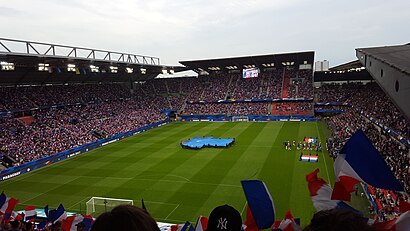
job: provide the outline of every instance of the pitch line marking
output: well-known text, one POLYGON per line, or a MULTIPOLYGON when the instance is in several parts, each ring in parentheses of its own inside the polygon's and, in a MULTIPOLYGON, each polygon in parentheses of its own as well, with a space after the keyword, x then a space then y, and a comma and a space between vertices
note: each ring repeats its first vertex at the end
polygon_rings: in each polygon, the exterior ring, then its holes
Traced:
POLYGON ((168 215, 165 219, 166 221, 170 215, 181 205, 179 204, 177 204, 177 205, 168 215))
POLYGON ((226 187, 230 187, 243 188, 239 185, 227 184, 218 184, 202 182, 184 181, 167 180, 159 179, 140 178, 127 178, 113 177, 95 176, 81 176, 79 177, 100 178, 108 178, 123 179, 128 180, 147 181, 155 181, 162 182, 181 183, 186 183, 204 185, 221 186, 226 187))
POLYGON ((87 197, 77 202, 69 207, 66 208, 69 209, 70 209, 83 202, 89 198, 87 197))
MULTIPOLYGON (((324 155, 323 159, 325 166, 326 171, 328 180, 328 184, 331 184, 330 179, 330 178, 327 165, 326 160, 324 155)), ((318 126, 317 121, 316 123, 316 129, 318 133, 320 143, 321 142, 322 142, 318 126)), ((322 155, 324 154, 322 151, 322 155)))
POLYGON ((247 204, 246 200, 245 203, 243 207, 241 213, 241 217, 243 214, 243 213, 245 210, 247 204))
POLYGON ((189 179, 182 176, 170 174, 169 174, 165 176, 170 176, 180 178, 185 180, 190 183, 191 183, 193 182, 189 179))
POLYGON ((173 203, 162 202, 152 201, 146 201, 144 202, 155 204, 163 204, 168 205, 166 204, 170 205, 174 205, 174 206, 178 205, 179 207, 179 204, 173 203))
POLYGON ((82 176, 78 176, 73 179, 67 182, 66 182, 62 185, 58 185, 54 187, 53 187, 48 190, 33 197, 29 199, 22 202, 22 204, 32 200, 41 196, 50 192, 55 189, 57 189, 57 188, 72 182, 80 178, 82 176))

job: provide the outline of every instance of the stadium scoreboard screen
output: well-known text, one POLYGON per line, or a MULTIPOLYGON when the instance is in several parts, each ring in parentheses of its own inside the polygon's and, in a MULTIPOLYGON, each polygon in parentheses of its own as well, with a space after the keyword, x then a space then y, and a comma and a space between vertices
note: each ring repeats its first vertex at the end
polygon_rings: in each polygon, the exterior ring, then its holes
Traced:
POLYGON ((250 68, 248 69, 243 69, 243 78, 253 78, 258 77, 260 71, 259 68, 250 68))

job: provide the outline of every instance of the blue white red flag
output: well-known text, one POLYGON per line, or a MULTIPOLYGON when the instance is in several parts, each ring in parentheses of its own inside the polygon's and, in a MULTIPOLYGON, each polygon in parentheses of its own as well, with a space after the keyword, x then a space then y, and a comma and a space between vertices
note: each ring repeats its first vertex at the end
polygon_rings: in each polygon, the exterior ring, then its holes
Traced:
POLYGON ((339 200, 332 200, 331 197, 333 191, 331 187, 327 183, 326 181, 316 175, 319 173, 319 169, 317 169, 312 172, 306 175, 306 181, 308 182, 308 186, 310 194, 313 204, 317 211, 326 210, 337 208, 344 209, 348 209, 360 214, 360 212, 356 210, 344 202, 339 200))
POLYGON ((273 224, 272 230, 289 231, 302 231, 302 228, 297 224, 290 211, 291 210, 288 210, 285 215, 284 219, 280 221, 275 221, 274 226, 273 224))
POLYGON ((26 206, 25 209, 25 219, 23 220, 28 221, 32 221, 37 217, 37 213, 34 206, 26 206))
POLYGON ((60 204, 58 208, 54 210, 49 210, 48 213, 48 221, 54 224, 55 222, 60 221, 66 218, 67 216, 67 214, 62 204, 60 204))
POLYGON ((77 231, 77 227, 76 225, 82 222, 85 226, 83 230, 85 231, 89 231, 91 228, 93 221, 93 220, 92 216, 88 215, 86 215, 76 214, 76 215, 68 217, 67 218, 63 220, 62 229, 65 231, 77 231))
POLYGON ((242 185, 247 201, 249 207, 252 213, 254 219, 257 225, 258 229, 266 229, 271 227, 275 221, 275 208, 274 203, 270 194, 266 186, 263 181, 257 180, 241 180, 242 185))
POLYGON ((378 188, 399 191, 403 191, 403 187, 393 174, 380 154, 372 144, 370 140, 366 136, 363 131, 359 130, 347 141, 336 159, 334 165, 335 174, 337 178, 332 195, 332 199, 350 201, 351 198, 350 193, 355 191, 354 187, 357 183, 362 182, 378 188))
POLYGON ((200 216, 198 219, 195 229, 195 231, 205 231, 207 228, 208 222, 208 218, 206 217, 200 216))
POLYGON ((0 214, 4 214, 2 220, 3 221, 8 221, 11 217, 13 213, 14 208, 18 203, 19 201, 14 198, 5 197, 7 196, 3 193, 0 196, 0 214))

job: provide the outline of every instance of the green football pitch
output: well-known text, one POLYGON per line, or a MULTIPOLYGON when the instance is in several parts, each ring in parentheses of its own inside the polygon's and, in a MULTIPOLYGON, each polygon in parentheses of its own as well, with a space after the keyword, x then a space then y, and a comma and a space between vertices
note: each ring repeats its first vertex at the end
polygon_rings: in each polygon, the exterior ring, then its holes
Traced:
MULTIPOLYGON (((172 223, 195 222, 199 215, 209 216, 212 209, 219 205, 228 204, 234 207, 245 217, 246 200, 239 181, 247 179, 259 179, 265 181, 274 201, 278 219, 282 219, 285 212, 290 209, 295 217, 300 217, 303 224, 307 224, 315 211, 309 195, 305 175, 315 169, 320 168, 319 176, 332 184, 334 183, 333 162, 325 152, 319 154, 319 163, 299 162, 300 151, 294 149, 290 151, 285 150, 282 143, 287 140, 298 142, 305 137, 318 137, 324 146, 328 131, 322 122, 232 122, 217 123, 204 122, 176 122, 137 135, 78 156, 14 178, 0 183, 0 191, 4 191, 6 195, 19 199, 18 210, 29 204, 42 209, 47 203, 50 208, 56 208, 61 202, 67 211, 86 213, 86 202, 92 197, 101 197, 131 199, 138 206, 143 198, 148 211, 159 221, 172 223), (209 148, 198 150, 188 150, 180 147, 180 142, 196 136, 211 136, 236 139, 235 144, 228 148, 209 148)), ((352 206, 365 212, 368 204, 364 198, 353 195, 352 206)))

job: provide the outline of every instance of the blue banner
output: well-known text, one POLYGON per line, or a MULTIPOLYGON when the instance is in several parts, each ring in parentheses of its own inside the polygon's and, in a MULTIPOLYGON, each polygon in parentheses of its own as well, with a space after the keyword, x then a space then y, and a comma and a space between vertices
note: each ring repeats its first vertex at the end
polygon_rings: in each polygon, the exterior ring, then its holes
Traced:
POLYGON ((316 121, 320 120, 319 118, 315 118, 315 117, 311 115, 289 116, 264 116, 260 115, 240 116, 231 116, 220 114, 222 115, 182 115, 181 118, 181 122, 204 121, 214 122, 235 121, 235 120, 235 118, 239 118, 239 117, 243 120, 236 120, 237 121, 243 121, 244 117, 246 119, 245 121, 262 122, 269 121, 316 121))

